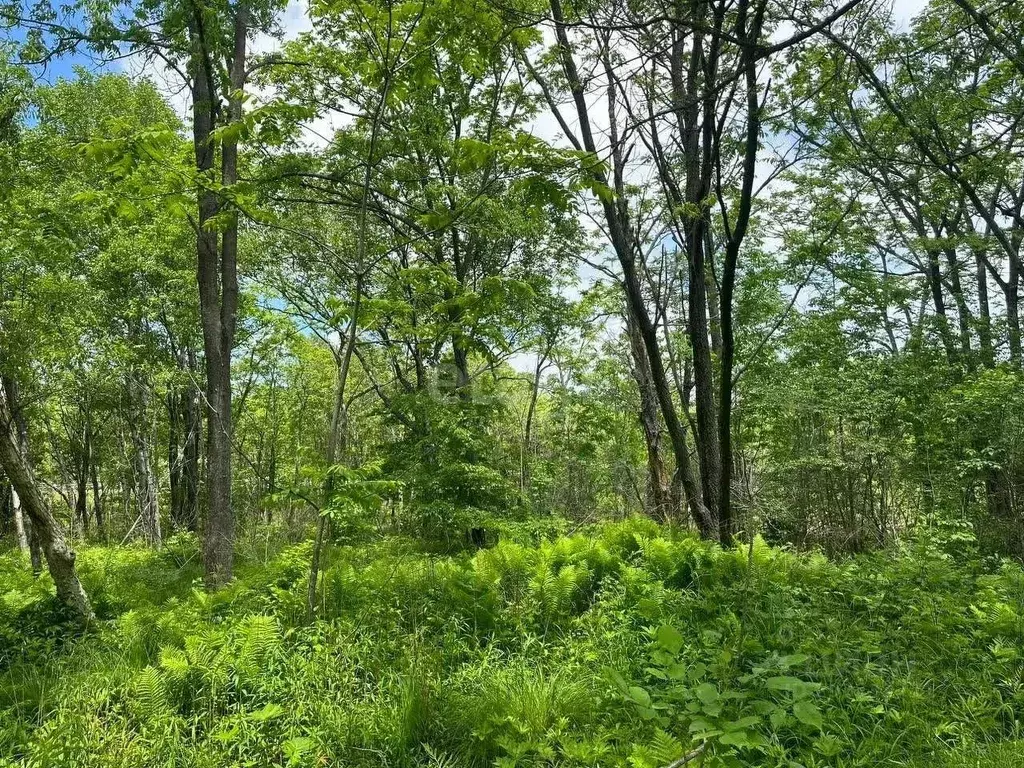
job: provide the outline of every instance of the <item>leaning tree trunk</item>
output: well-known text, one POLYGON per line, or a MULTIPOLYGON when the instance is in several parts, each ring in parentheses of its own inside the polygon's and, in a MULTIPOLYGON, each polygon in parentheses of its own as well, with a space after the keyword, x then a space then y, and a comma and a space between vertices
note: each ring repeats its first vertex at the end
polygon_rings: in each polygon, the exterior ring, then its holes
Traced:
POLYGON ((651 517, 669 522, 675 515, 674 502, 670 478, 665 465, 662 446, 663 432, 658 408, 657 395, 652 378, 649 360, 638 327, 627 311, 627 329, 633 363, 631 372, 639 390, 640 408, 639 415, 645 442, 648 461, 648 504, 651 517))
POLYGON ((55 585, 58 598, 77 621, 84 624, 94 617, 89 601, 76 572, 74 551, 69 545, 61 526, 47 506, 40 492, 30 465, 24 443, 14 417, 17 410, 12 382, 5 380, 0 388, 0 464, 11 482, 32 525, 32 531, 42 550, 55 585))

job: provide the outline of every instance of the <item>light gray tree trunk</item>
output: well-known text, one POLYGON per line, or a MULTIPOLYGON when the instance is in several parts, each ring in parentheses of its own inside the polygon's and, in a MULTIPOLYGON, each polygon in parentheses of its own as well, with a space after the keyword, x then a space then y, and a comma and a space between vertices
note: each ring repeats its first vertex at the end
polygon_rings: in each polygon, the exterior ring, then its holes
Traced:
POLYGON ((19 549, 24 555, 28 555, 30 551, 28 535, 25 522, 20 499, 16 489, 12 486, 11 490, 12 502, 12 507, 19 549))

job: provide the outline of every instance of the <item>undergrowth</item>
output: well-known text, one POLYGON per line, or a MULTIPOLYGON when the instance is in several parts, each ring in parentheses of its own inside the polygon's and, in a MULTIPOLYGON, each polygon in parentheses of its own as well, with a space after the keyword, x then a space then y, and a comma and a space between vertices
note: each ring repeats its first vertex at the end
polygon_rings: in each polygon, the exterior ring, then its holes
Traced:
POLYGON ((179 537, 158 554, 141 548, 84 548, 80 568, 101 617, 87 633, 75 635, 56 616, 45 579, 36 582, 16 554, 0 556, 0 765, 44 767, 241 766, 622 766, 657 768, 699 749, 694 766, 1024 768, 1024 574, 1019 566, 957 559, 926 543, 837 563, 818 555, 790 553, 755 542, 725 550, 639 518, 537 543, 504 542, 476 553, 444 558, 420 552, 409 540, 393 539, 331 551, 317 621, 304 620, 309 544, 280 549, 274 556, 242 566, 237 582, 212 596, 200 590, 196 540, 179 537))

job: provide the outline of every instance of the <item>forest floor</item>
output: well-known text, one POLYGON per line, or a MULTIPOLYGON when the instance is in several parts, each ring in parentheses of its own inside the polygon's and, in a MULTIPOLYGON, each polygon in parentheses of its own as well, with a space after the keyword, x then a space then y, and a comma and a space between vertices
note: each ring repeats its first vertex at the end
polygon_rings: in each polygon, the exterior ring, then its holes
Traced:
POLYGON ((200 590, 197 542, 189 537, 174 538, 158 553, 135 547, 81 547, 79 562, 100 618, 88 632, 73 634, 54 614, 45 579, 35 583, 17 554, 0 555, 0 766, 197 766, 437 766, 665 766, 697 748, 692 766, 1024 768, 1024 571, 1017 565, 948 556, 938 545, 921 543, 837 563, 816 554, 795 554, 756 543, 726 551, 641 519, 535 543, 504 540, 492 549, 452 556, 428 555, 408 539, 393 538, 330 551, 316 621, 307 621, 305 603, 309 543, 243 558, 236 583, 212 596, 200 590))

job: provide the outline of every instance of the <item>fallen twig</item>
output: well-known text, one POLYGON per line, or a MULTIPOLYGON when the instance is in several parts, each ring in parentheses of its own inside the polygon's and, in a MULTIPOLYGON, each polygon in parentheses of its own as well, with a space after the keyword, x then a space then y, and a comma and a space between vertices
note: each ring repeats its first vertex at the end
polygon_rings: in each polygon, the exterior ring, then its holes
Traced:
POLYGON ((694 760, 703 754, 707 746, 707 742, 705 742, 698 747, 674 761, 663 768, 680 768, 694 760))

